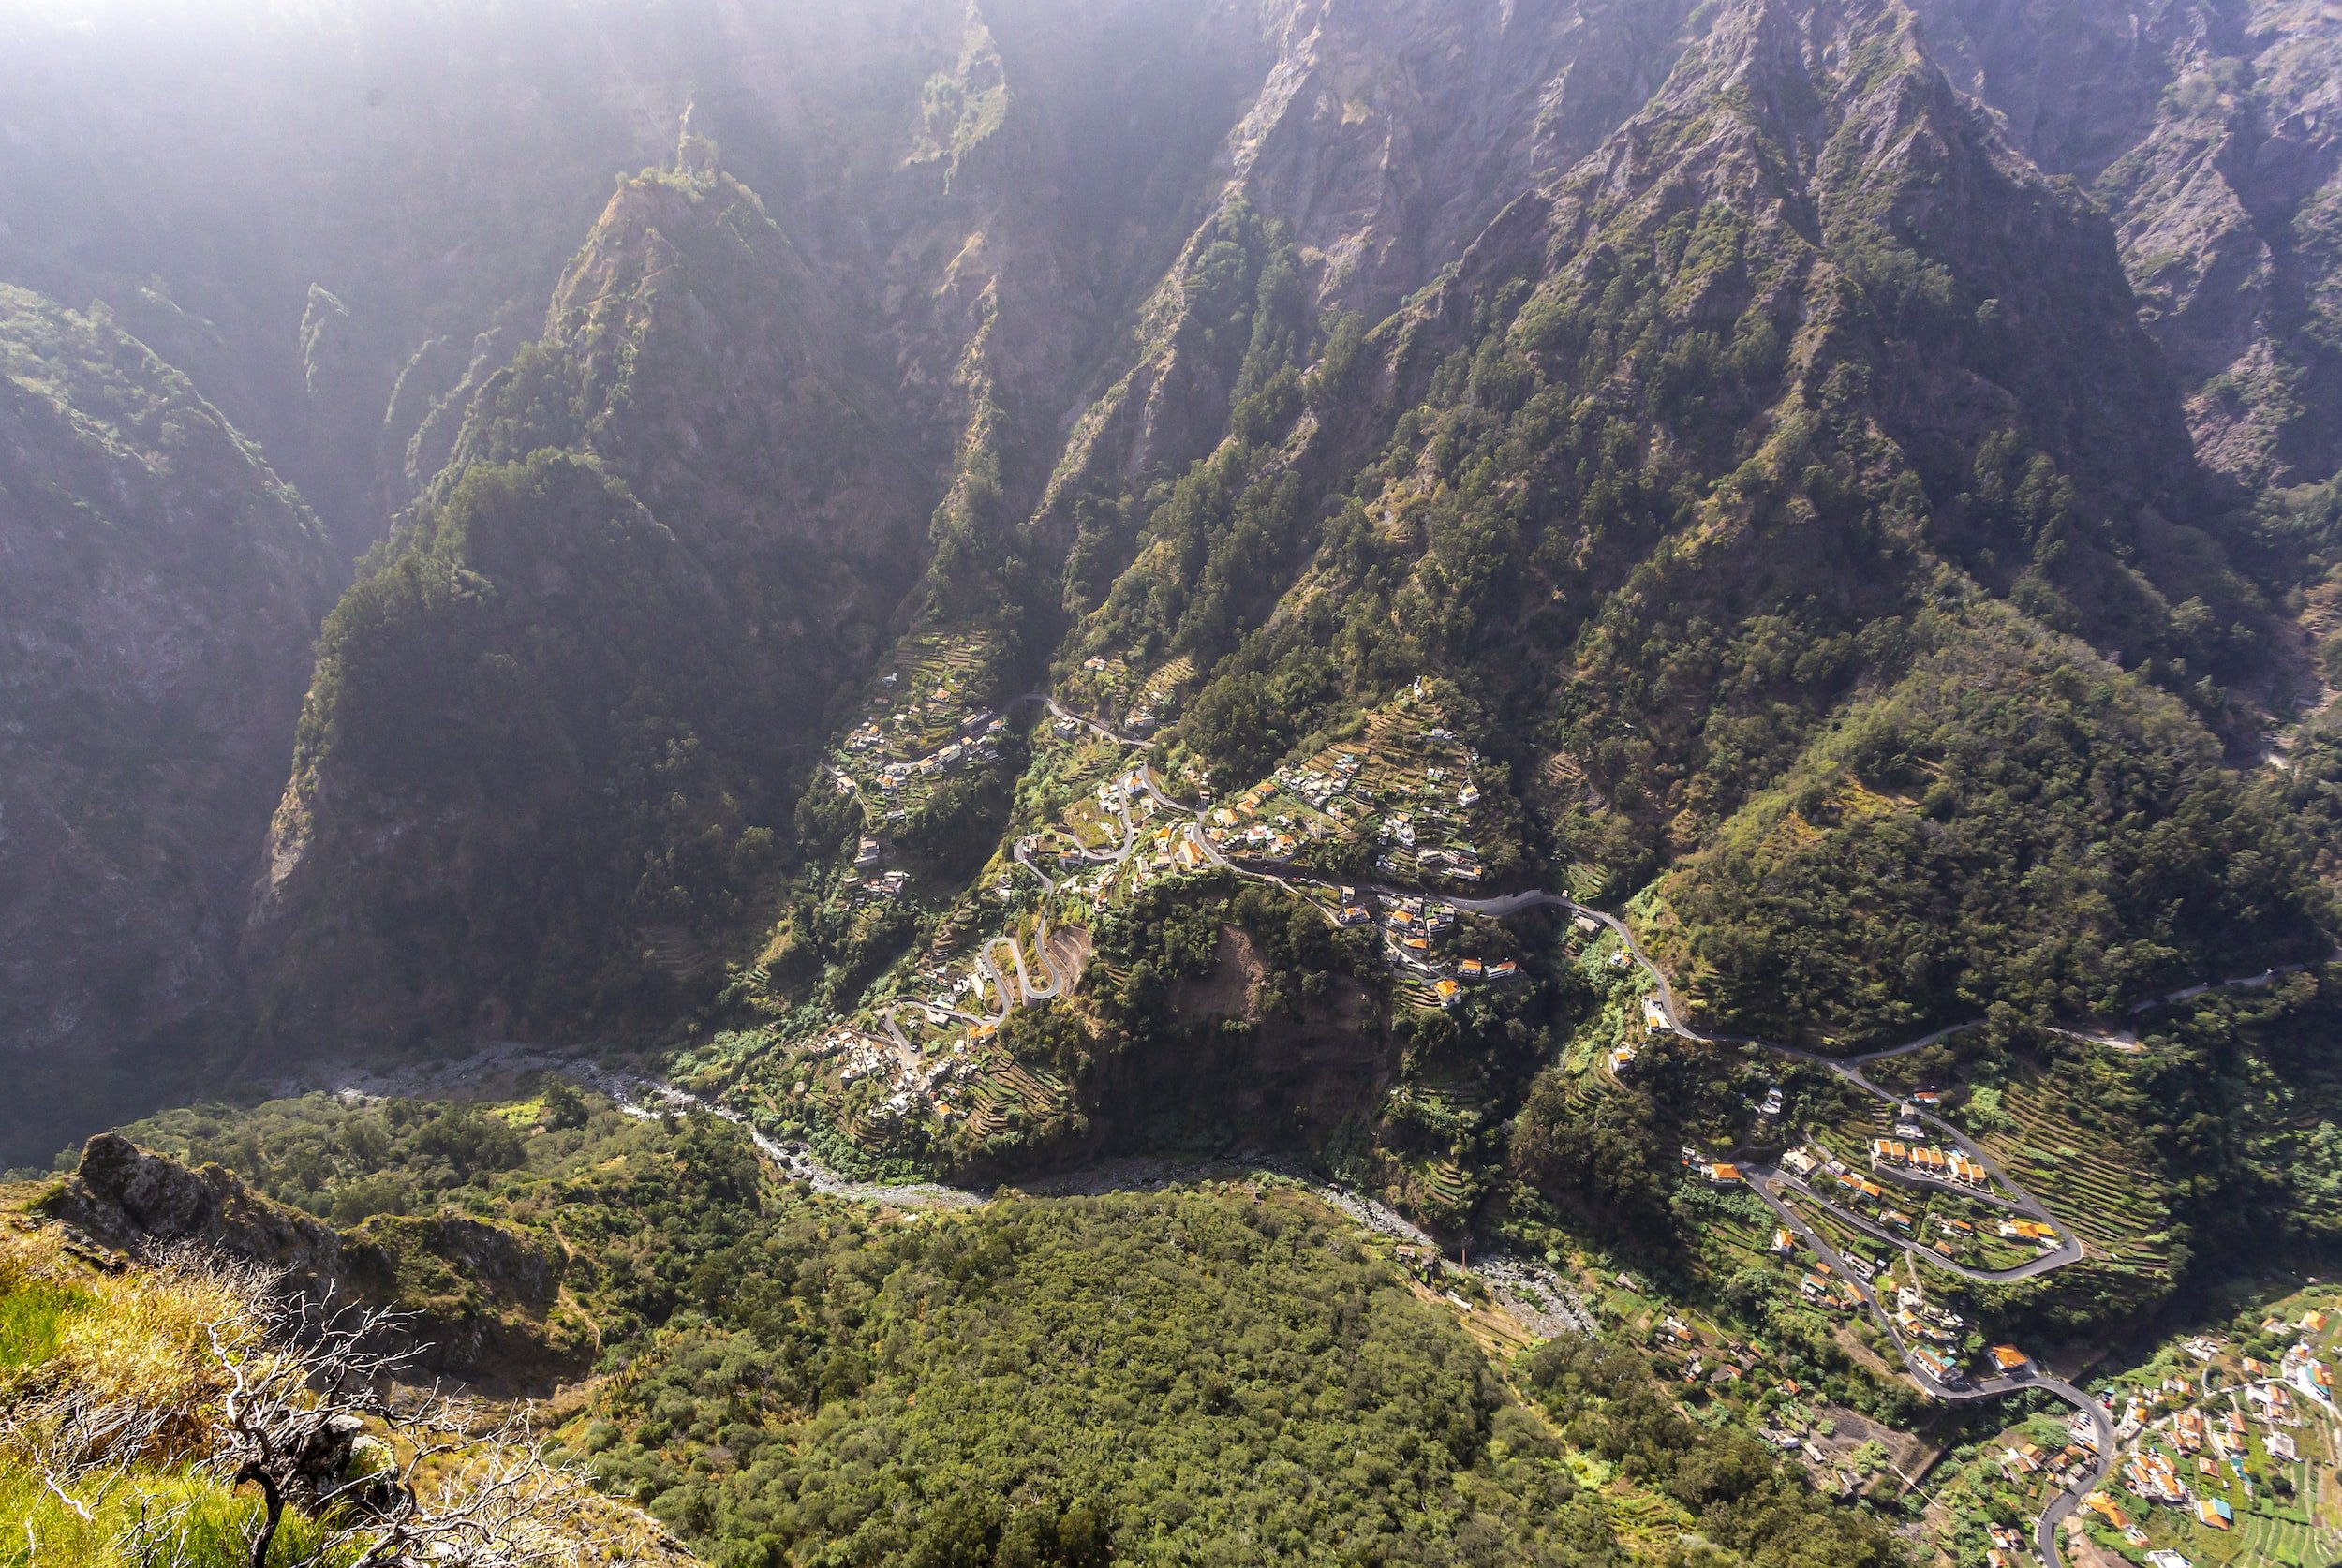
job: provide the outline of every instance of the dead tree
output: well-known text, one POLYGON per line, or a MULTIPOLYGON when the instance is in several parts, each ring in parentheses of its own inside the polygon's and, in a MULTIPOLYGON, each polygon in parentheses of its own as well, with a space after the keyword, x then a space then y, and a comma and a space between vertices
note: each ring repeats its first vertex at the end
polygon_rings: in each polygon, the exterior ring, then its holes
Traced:
POLYGON ((276 1325, 256 1340, 246 1324, 229 1319, 203 1324, 226 1383, 217 1427, 216 1462, 234 1487, 257 1485, 263 1498, 263 1519, 251 1543, 250 1568, 262 1568, 288 1503, 322 1514, 337 1503, 360 1503, 360 1488, 379 1489, 378 1476, 353 1471, 368 1415, 387 1415, 393 1379, 414 1359, 410 1348, 382 1349, 401 1339, 396 1315, 374 1308, 322 1316, 304 1298, 263 1297, 254 1303, 260 1320, 276 1325))
MULTIPOLYGON (((330 1309, 280 1291, 276 1275, 183 1250, 156 1259, 156 1266, 203 1288, 216 1314, 200 1320, 200 1361, 209 1371, 168 1394, 109 1395, 70 1383, 0 1408, 0 1445, 22 1457, 55 1499, 89 1524, 117 1488, 153 1463, 196 1459, 234 1488, 258 1487, 262 1506, 246 1533, 248 1568, 266 1568, 289 1507, 318 1520, 327 1531, 319 1556, 358 1568, 547 1568, 630 1562, 641 1522, 597 1497, 580 1471, 552 1462, 523 1410, 468 1404, 399 1382, 418 1354, 407 1319, 382 1309, 330 1309)), ((129 1561, 155 1568, 183 1568, 185 1508, 145 1503, 115 1545, 129 1561)), ((39 1547, 25 1521, 27 1558, 39 1547)))
POLYGON ((228 1385, 220 1407, 218 1463, 235 1484, 259 1487, 264 1514, 250 1542, 249 1568, 263 1568, 287 1506, 296 1506, 334 1527, 325 1556, 354 1550, 348 1568, 544 1568, 584 1557, 575 1528, 593 1496, 581 1474, 552 1462, 517 1409, 483 1430, 482 1409, 445 1398, 437 1389, 401 1389, 396 1379, 415 1359, 399 1316, 375 1308, 327 1314, 294 1298, 270 1301, 279 1326, 259 1342, 240 1344, 229 1325, 206 1325, 228 1385))

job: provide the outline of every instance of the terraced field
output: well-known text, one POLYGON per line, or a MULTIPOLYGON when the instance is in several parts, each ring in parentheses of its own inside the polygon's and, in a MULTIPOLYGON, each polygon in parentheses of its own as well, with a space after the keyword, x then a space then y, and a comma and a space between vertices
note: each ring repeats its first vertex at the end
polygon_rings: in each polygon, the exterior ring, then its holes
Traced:
POLYGON ((1619 1481, 1603 1489, 1605 1508, 1621 1544, 1638 1558, 1653 1561, 1669 1559, 1681 1552, 1682 1537, 1696 1523, 1683 1509, 1666 1499, 1619 1481))
POLYGON ((1470 1175, 1451 1160, 1440 1159, 1422 1162, 1410 1166, 1415 1177, 1435 1210, 1453 1214, 1466 1210, 1478 1195, 1470 1175))
POLYGON ((1012 1061, 987 1063, 987 1070, 963 1097, 967 1130, 979 1142, 1007 1130, 1016 1115, 1034 1121, 1058 1114, 1068 1102, 1069 1092, 1065 1084, 1055 1075, 1012 1061))
POLYGON ((875 806, 883 796, 883 811, 890 819, 905 813, 932 791, 934 779, 942 770, 937 755, 965 736, 969 717, 995 699, 988 673, 999 650, 988 634, 929 632, 909 640, 892 666, 871 687, 862 706, 853 711, 851 730, 830 762, 837 774, 875 806))
POLYGON ((2172 1261, 2167 1230, 2171 1218, 2153 1176, 2104 1134, 2080 1125, 2067 1110, 2073 1089, 2053 1080, 2038 1078, 2010 1084, 2002 1102, 2014 1128, 1985 1132, 1978 1139, 2015 1179, 2036 1193, 2086 1242, 2092 1266, 2118 1274, 2152 1277, 2167 1272, 2172 1261))

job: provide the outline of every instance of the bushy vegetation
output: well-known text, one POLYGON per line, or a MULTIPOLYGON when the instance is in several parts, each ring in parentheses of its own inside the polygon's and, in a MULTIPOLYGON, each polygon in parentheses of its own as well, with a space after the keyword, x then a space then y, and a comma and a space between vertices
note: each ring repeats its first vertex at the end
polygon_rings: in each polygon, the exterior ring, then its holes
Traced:
POLYGON ((1653 1381, 1640 1356, 1628 1347, 1609 1342, 1561 1339, 1548 1344, 1528 1358, 1528 1384, 1567 1442, 1619 1465, 1624 1473, 1653 1487, 1690 1513, 1705 1539, 1750 1562, 1777 1568, 1845 1563, 1888 1568, 1902 1557, 1887 1529, 1860 1514, 1825 1504, 1782 1472, 1756 1437, 1741 1430, 1706 1428, 1692 1422, 1653 1381))
MULTIPOLYGON (((250 1568, 249 1532, 257 1529, 263 1509, 259 1498, 248 1491, 239 1497, 215 1476, 183 1467, 141 1471, 90 1495, 59 1496, 24 1462, 0 1451, 0 1516, 21 1524, 7 1548, 11 1566, 29 1561, 69 1568, 132 1568, 142 1560, 132 1546, 147 1525, 147 1538, 186 1568, 250 1568), (172 1520, 167 1530, 152 1530, 155 1521, 172 1520)), ((335 1568, 354 1561, 362 1547, 353 1544, 337 1551, 328 1550, 330 1530, 306 1515, 293 1511, 281 1523, 272 1561, 335 1568)))
MULTIPOLYGON (((1625 1561, 1606 1501, 1579 1479, 1584 1455, 1619 1442, 1614 1423, 1570 1437, 1581 1393, 1543 1373, 1542 1416, 1510 1395, 1480 1350, 1339 1218, 1288 1186, 1233 1186, 1066 1200, 1005 1199, 976 1210, 902 1215, 822 1199, 766 1180, 739 1131, 709 1118, 634 1119, 552 1086, 508 1107, 347 1106, 320 1098, 176 1116, 137 1130, 147 1141, 200 1153, 285 1149, 250 1169, 255 1182, 328 1211, 348 1185, 403 1172, 417 1200, 558 1235, 571 1252, 566 1282, 600 1326, 607 1380, 561 1434, 608 1487, 645 1505, 720 1565, 1373 1562, 1595 1563, 1625 1561), (497 1141, 452 1132, 485 1121, 513 1129, 523 1160, 458 1176, 443 1149, 497 1141)), ((1763 1466, 1698 1467, 1709 1433, 1646 1420, 1631 1440, 1638 1472, 1697 1511, 1745 1501, 1729 1549, 1759 1562, 1870 1564, 1879 1561, 1863 1528, 1835 1525, 1786 1557, 1768 1531, 1799 1507, 1825 1513, 1796 1483, 1763 1466)), ((1582 1408, 1639 1408, 1621 1365, 1582 1408)))
POLYGON ((937 1563, 1557 1561, 1606 1531, 1549 1439, 1492 1455, 1491 1437, 1520 1423, 1475 1348, 1319 1218, 1238 1194, 1173 1193, 1009 1205, 884 1231, 842 1227, 823 1246, 802 1225, 709 1263, 727 1289, 706 1294, 708 1320, 664 1335, 625 1377, 581 1436, 600 1473, 689 1533, 727 1543, 719 1561, 937 1563))
MULTIPOLYGON (((54 1233, 34 1232, 0 1243, 0 1513, 12 1522, 5 1549, 15 1562, 114 1565, 135 1562, 141 1536, 192 1568, 246 1568, 262 1502, 210 1466, 209 1439, 228 1378, 210 1343, 214 1328, 230 1347, 250 1352, 262 1332, 235 1281, 195 1265, 106 1275, 81 1264, 59 1248, 54 1233)), ((283 1521, 279 1561, 333 1564, 355 1558, 358 1546, 320 1557, 331 1532, 326 1524, 296 1509, 283 1521)))
POLYGON ((1813 752, 1663 884, 1685 937, 1662 946, 1714 1018, 1807 1042, 1890 1043, 1894 1033, 1979 1014, 1996 1002, 2040 1019, 2112 1018, 2162 988, 2319 954, 2330 905, 2311 874, 2308 838, 2222 769, 2216 745, 2172 698, 2079 652, 1991 616, 1961 630, 1890 692, 1857 705, 1813 752))
POLYGON ((201 1107, 169 1114, 125 1130, 135 1140, 179 1158, 223 1162, 268 1195, 340 1223, 371 1214, 426 1218, 447 1211, 510 1223, 567 1257, 561 1286, 585 1306, 607 1354, 666 1319, 685 1296, 685 1283, 698 1261, 737 1240, 756 1224, 763 1201, 755 1154, 738 1132, 704 1117, 666 1125, 628 1116, 554 1079, 536 1099, 492 1109, 474 1103, 396 1101, 351 1108, 323 1095, 268 1102, 255 1108, 201 1107))

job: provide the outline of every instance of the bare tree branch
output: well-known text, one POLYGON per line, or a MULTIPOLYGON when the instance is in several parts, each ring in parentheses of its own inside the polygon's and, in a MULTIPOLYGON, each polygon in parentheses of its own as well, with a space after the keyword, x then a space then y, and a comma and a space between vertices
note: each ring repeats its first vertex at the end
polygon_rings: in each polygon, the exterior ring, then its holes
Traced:
MULTIPOLYGON (((200 1374, 164 1397, 110 1397, 68 1381, 0 1408, 0 1444, 29 1460, 45 1487, 86 1523, 97 1524, 105 1500, 141 1466, 191 1457, 231 1488, 257 1487, 262 1506, 243 1529, 247 1568, 270 1568, 289 1510, 325 1526, 322 1543, 297 1568, 329 1559, 353 1568, 630 1568, 635 1555, 624 1527, 603 1542, 583 1521, 624 1515, 595 1493, 582 1472, 555 1462, 532 1428, 528 1410, 477 1406, 400 1382, 416 1358, 408 1319, 380 1308, 337 1307, 282 1291, 280 1275, 182 1249, 151 1261, 218 1308, 193 1324, 200 1374)), ((111 1547, 135 1568, 186 1568, 187 1503, 165 1510, 143 1499, 111 1547)), ((31 1520, 25 1520, 28 1567, 40 1547, 31 1520)))

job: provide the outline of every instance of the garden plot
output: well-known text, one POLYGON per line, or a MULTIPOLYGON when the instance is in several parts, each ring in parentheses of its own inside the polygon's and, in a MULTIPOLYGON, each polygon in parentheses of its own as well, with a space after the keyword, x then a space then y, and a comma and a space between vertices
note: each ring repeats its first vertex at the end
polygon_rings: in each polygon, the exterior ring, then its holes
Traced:
POLYGON ((830 762, 842 787, 858 791, 880 817, 897 819, 922 803, 943 777, 977 762, 993 760, 1005 721, 993 710, 988 671, 998 652, 989 637, 980 633, 950 635, 927 632, 909 639, 892 665, 874 683, 830 762))
POLYGON ((2092 1265, 2117 1273, 2160 1276, 2172 1262, 2167 1229, 2172 1218, 2157 1180, 2107 1132, 2082 1125, 2071 1113, 2075 1087, 2046 1075, 2014 1081, 2004 1090, 2003 1108, 2008 1126, 1983 1132, 1979 1140, 2006 1171, 2089 1245, 2092 1265))
POLYGON ((1377 875, 1399 881, 1474 886, 1485 876, 1481 845, 1489 815, 1477 772, 1478 756, 1451 732, 1437 703, 1409 694, 1366 716, 1362 731, 1282 768, 1211 811, 1206 828, 1223 853, 1277 864, 1292 864, 1323 875, 1356 875, 1371 861, 1377 875))

